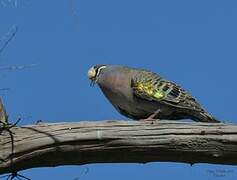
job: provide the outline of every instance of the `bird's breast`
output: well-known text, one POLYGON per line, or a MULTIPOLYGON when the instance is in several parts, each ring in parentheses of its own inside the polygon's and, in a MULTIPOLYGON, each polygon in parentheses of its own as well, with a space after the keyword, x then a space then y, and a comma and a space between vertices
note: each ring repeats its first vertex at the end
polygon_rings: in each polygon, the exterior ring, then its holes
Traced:
POLYGON ((101 89, 104 94, 114 106, 123 106, 123 108, 127 108, 132 105, 131 104, 133 95, 132 94, 131 83, 131 79, 129 76, 129 75, 120 74, 115 75, 111 74, 113 75, 107 75, 102 81, 98 83, 101 89))

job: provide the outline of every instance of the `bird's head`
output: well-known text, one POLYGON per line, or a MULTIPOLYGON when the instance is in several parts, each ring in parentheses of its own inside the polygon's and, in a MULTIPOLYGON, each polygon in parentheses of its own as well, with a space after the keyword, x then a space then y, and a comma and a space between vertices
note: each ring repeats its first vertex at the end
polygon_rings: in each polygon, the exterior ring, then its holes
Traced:
POLYGON ((97 83, 97 81, 100 75, 102 69, 106 68, 106 65, 96 65, 92 67, 88 70, 88 72, 87 77, 88 75, 89 80, 91 80, 91 86, 94 86, 95 83, 97 83))

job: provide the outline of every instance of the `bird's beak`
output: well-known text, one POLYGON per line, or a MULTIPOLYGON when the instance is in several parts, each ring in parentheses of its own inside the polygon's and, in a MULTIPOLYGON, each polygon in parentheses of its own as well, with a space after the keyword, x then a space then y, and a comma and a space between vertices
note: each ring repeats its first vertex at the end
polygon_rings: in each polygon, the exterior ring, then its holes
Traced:
POLYGON ((87 73, 89 79, 91 80, 90 86, 94 86, 96 82, 96 72, 93 66, 92 69, 91 67, 88 71, 88 75, 87 73))
POLYGON ((92 87, 94 87, 95 83, 96 83, 95 80, 91 80, 90 85, 92 87))

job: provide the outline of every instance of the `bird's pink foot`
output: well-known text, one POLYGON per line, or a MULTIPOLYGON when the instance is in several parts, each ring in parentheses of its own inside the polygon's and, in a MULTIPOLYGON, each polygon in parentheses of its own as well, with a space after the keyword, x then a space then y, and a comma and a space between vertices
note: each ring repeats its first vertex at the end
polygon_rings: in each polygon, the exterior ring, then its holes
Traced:
POLYGON ((140 119, 139 121, 142 121, 147 122, 153 124, 155 123, 153 122, 157 120, 156 119, 148 118, 144 119, 140 119))
POLYGON ((150 122, 152 123, 150 124, 154 124, 154 120, 155 121, 159 119, 155 119, 155 118, 160 111, 160 109, 157 110, 148 117, 145 119, 141 119, 141 121, 150 122))

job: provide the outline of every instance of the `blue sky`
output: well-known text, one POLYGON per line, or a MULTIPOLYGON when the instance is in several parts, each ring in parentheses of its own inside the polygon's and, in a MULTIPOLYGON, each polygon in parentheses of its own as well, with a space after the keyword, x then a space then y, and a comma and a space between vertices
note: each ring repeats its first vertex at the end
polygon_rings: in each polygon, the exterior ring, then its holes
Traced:
MULTIPOLYGON (((120 64, 148 69, 159 73, 164 77, 178 83, 191 92, 207 110, 221 120, 236 123, 237 113, 236 109, 237 91, 236 77, 237 57, 237 1, 204 0, 194 1, 189 0, 185 1, 131 0, 79 0, 43 1, 21 0, 0 0, 0 38, 15 24, 19 29, 16 36, 0 55, 0 66, 11 65, 22 65, 37 64, 37 66, 20 70, 0 70, 1 88, 10 87, 9 91, 0 91, 12 121, 19 116, 23 117, 21 124, 30 124, 39 119, 50 122, 114 119, 125 119, 116 112, 101 93, 98 87, 91 88, 86 76, 88 68, 95 64, 120 64)), ((236 179, 237 173, 234 166, 227 166, 204 164, 196 164, 192 167, 186 164, 178 163, 164 163, 158 162, 146 164, 96 164, 80 166, 68 166, 53 168, 40 168, 23 171, 22 174, 35 180, 51 178, 62 180, 67 179, 72 180, 80 176, 83 180, 96 179, 134 179, 138 180, 147 179, 173 178, 188 179, 236 179), (221 170, 225 170, 224 177, 214 177, 221 170)))

